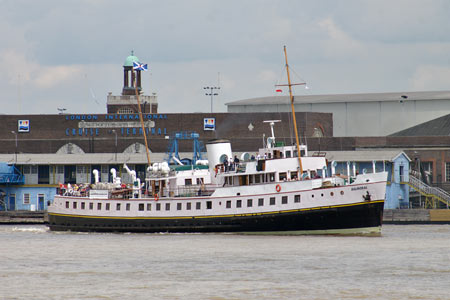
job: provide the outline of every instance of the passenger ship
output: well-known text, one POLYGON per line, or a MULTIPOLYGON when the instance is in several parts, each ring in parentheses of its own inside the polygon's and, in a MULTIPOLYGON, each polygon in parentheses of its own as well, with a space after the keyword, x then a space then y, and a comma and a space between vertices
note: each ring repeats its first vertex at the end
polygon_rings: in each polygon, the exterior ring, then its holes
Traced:
MULTIPOLYGON (((69 189, 64 194, 56 196, 48 209, 49 229, 57 231, 138 232, 230 232, 272 234, 378 234, 381 229, 387 178, 387 172, 341 176, 334 174, 334 164, 328 167, 324 156, 308 156, 307 146, 299 144, 296 124, 287 57, 285 48, 286 64, 296 142, 296 146, 286 146, 276 143, 273 128, 276 121, 270 121, 272 136, 268 138, 266 146, 260 149, 256 159, 249 159, 249 155, 244 153, 239 162, 228 164, 233 155, 230 143, 225 140, 214 140, 207 144, 208 161, 195 166, 176 168, 170 168, 166 162, 149 165, 146 179, 142 184, 134 171, 125 168, 132 178, 133 186, 123 187, 120 178, 116 176, 116 170, 112 169, 113 183, 98 183, 98 171, 93 170, 97 182, 82 192, 69 189)), ((139 108, 139 97, 136 89, 139 108)))
POLYGON ((347 178, 332 173, 329 177, 325 157, 308 157, 306 146, 301 147, 306 155, 300 158, 305 173, 300 174, 295 146, 285 146, 275 147, 271 144, 259 150, 258 154, 263 159, 243 161, 227 167, 222 163, 232 157, 231 144, 224 140, 214 140, 207 145, 209 167, 197 165, 185 170, 170 169, 167 163, 155 164, 148 169, 149 173, 145 184, 141 184, 134 171, 127 169, 135 182, 132 187, 123 189, 119 178, 115 177, 113 183, 96 182, 84 196, 80 191, 67 190, 65 195, 57 195, 48 210, 50 230, 133 232, 238 232, 298 234, 364 234, 379 233, 381 228, 387 176, 386 172, 362 174, 347 178))

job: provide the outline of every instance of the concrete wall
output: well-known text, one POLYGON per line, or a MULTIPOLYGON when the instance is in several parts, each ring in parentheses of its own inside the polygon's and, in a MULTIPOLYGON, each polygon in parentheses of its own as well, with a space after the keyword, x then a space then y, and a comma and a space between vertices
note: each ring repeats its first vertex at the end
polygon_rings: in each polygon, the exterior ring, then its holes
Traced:
MULTIPOLYGON (((301 103, 295 104, 295 108, 296 112, 322 112, 333 113, 333 136, 337 137, 356 136, 385 136, 434 119, 445 115, 450 114, 450 102, 448 99, 432 100, 425 100, 383 101, 344 102, 318 103, 301 103)), ((272 111, 283 112, 291 112, 290 104, 285 104, 240 105, 236 104, 228 105, 228 112, 268 112, 272 111)))

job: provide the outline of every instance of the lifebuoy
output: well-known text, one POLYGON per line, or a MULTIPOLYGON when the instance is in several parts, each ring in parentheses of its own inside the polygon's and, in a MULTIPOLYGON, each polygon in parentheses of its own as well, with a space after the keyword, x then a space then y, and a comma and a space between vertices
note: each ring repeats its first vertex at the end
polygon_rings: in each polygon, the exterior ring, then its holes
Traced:
POLYGON ((159 200, 158 194, 155 193, 154 196, 154 200, 157 201, 159 200))
POLYGON ((278 183, 276 186, 276 191, 279 192, 281 191, 281 187, 278 183))

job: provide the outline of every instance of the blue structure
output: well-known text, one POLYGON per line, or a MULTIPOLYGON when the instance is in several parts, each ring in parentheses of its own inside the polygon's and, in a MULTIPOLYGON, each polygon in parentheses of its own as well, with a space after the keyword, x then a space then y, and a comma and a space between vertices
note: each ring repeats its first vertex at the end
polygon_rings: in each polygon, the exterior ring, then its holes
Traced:
POLYGON ((0 211, 25 210, 33 211, 38 210, 47 210, 48 202, 52 200, 57 191, 57 187, 53 185, 39 184, 41 185, 24 185, 24 177, 14 165, 9 165, 5 163, 0 163, 0 211))
POLYGON ((335 151, 327 152, 326 157, 329 162, 327 172, 331 173, 334 165, 334 170, 335 174, 352 175, 360 173, 368 173, 388 171, 388 181, 386 191, 385 209, 409 208, 409 168, 411 160, 403 151, 384 151, 335 151))
POLYGON ((193 140, 193 156, 191 164, 195 165, 197 160, 202 160, 202 152, 204 152, 204 147, 201 141, 199 141, 199 134, 195 132, 175 132, 170 138, 168 150, 166 154, 167 156, 166 160, 168 164, 172 164, 172 160, 176 160, 180 161, 182 160, 179 156, 179 140, 193 140))

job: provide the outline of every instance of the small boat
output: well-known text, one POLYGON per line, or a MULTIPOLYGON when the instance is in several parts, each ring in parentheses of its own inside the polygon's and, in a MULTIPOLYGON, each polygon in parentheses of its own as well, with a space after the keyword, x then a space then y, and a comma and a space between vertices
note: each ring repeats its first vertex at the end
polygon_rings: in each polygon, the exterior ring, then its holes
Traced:
POLYGON ((257 151, 256 156, 245 153, 239 159, 232 151, 231 144, 226 140, 213 140, 206 144, 208 160, 192 166, 171 167, 166 162, 149 165, 145 182, 141 183, 135 172, 124 165, 133 183, 125 186, 116 175, 116 170, 112 169, 113 183, 98 182, 98 171, 94 170, 95 183, 76 190, 68 187, 65 192, 55 196, 48 209, 49 229, 55 231, 135 232, 227 232, 261 234, 379 234, 381 230, 387 178, 387 172, 383 172, 342 176, 333 173, 334 168, 328 165, 324 156, 309 156, 307 146, 299 144, 289 74, 288 70, 289 86, 297 144, 288 146, 276 141, 273 129, 278 120, 269 120, 272 136, 268 138, 265 146, 257 151))

